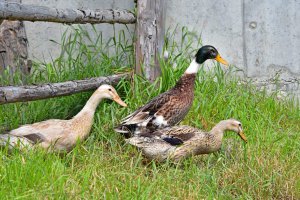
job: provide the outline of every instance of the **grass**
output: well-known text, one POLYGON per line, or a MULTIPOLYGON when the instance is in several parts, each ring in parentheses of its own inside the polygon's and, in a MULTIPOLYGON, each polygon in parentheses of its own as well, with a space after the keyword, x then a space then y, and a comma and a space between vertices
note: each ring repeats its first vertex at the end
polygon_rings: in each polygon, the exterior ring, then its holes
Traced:
MULTIPOLYGON (((173 32, 169 32, 165 48, 170 51, 171 56, 168 61, 161 61, 163 75, 156 85, 150 84, 141 77, 135 77, 132 82, 122 80, 116 88, 128 104, 128 108, 122 108, 114 102, 105 101, 100 104, 95 115, 95 122, 89 138, 80 144, 70 153, 62 157, 56 154, 47 154, 39 149, 26 152, 15 151, 10 155, 0 150, 0 199, 170 199, 300 199, 300 112, 298 104, 289 99, 276 100, 276 92, 269 94, 265 91, 257 91, 251 82, 241 83, 239 78, 233 76, 234 67, 225 72, 218 64, 211 71, 199 70, 194 103, 188 115, 182 123, 208 130, 221 119, 236 118, 242 122, 249 141, 246 146, 235 134, 228 132, 225 137, 223 149, 219 153, 190 158, 178 165, 150 163, 145 164, 142 155, 134 148, 124 143, 123 138, 114 132, 113 128, 122 118, 153 97, 174 85, 190 62, 190 54, 195 51, 191 46, 195 36, 189 33, 186 29, 182 29, 182 41, 176 43, 172 38, 173 32), (173 68, 175 62, 177 67, 173 68)), ((124 39, 124 32, 117 33, 114 38, 104 42, 100 33, 96 33, 96 39, 90 39, 89 35, 79 27, 74 29, 75 33, 71 37, 64 36, 61 43, 62 55, 51 63, 36 63, 32 75, 26 81, 33 84, 77 79, 128 71, 133 63, 133 52, 131 43, 124 39)), ((24 103, 9 104, 0 106, 0 124, 3 129, 11 129, 23 124, 36 122, 52 118, 68 119, 81 109, 92 92, 88 92, 70 96, 24 103)), ((16 73, 15 77, 0 77, 0 83, 4 85, 13 84, 22 84, 16 73)), ((197 37, 195 42, 202 43, 197 37)))

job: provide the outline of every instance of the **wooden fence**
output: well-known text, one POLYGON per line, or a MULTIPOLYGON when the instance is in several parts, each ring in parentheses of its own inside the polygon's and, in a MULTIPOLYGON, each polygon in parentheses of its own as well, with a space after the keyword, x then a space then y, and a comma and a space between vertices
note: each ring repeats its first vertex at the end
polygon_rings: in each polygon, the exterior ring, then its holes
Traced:
MULTIPOLYGON (((0 2, 0 25, 4 20, 37 21, 71 24, 84 24, 88 23, 92 24, 109 23, 131 24, 136 23, 135 58, 135 73, 145 76, 148 80, 153 81, 160 75, 160 70, 158 58, 161 53, 163 45, 164 29, 164 0, 137 0, 136 4, 137 8, 137 15, 127 10, 122 10, 108 9, 104 10, 76 9, 66 9, 52 8, 44 6, 29 5, 13 2, 0 2)), ((83 80, 69 81, 62 83, 52 83, 36 86, 12 86, 0 87, 0 104, 49 98, 58 96, 69 95, 78 92, 90 90, 97 88, 101 84, 106 83, 115 84, 123 78, 129 78, 128 74, 122 74, 83 80)), ((4 47, 2 52, 7 53, 4 47)), ((9 44, 9 41, 4 42, 9 44)), ((1 44, 0 49, 1 52, 1 44)))

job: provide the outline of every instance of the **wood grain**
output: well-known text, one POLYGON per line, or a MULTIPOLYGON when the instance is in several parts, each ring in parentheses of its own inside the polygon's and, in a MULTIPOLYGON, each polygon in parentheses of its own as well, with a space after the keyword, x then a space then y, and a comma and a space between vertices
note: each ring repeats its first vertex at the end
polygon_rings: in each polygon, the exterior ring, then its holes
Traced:
POLYGON ((51 8, 50 7, 33 5, 16 3, 0 2, 0 19, 14 20, 33 21, 42 21, 62 23, 72 23, 83 24, 88 23, 92 24, 105 23, 115 24, 113 23, 128 24, 132 24, 136 22, 136 19, 133 13, 127 10, 110 9, 102 10, 65 9, 51 8))
POLYGON ((4 104, 8 103, 19 102, 31 101, 36 100, 56 97, 70 95, 76 93, 90 90, 94 90, 103 84, 107 84, 116 85, 121 79, 125 79, 129 78, 129 74, 127 72, 126 74, 122 74, 109 76, 105 77, 100 77, 82 80, 76 80, 58 83, 51 83, 39 85, 27 86, 10 86, 0 87, 0 104, 4 104))

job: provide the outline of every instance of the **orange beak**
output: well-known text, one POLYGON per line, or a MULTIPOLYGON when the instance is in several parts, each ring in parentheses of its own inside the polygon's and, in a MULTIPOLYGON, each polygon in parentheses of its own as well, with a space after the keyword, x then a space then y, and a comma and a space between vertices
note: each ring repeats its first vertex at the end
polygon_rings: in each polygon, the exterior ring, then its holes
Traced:
POLYGON ((243 131, 241 131, 238 133, 242 140, 243 139, 247 144, 247 139, 243 131))
POLYGON ((223 59, 220 55, 219 53, 215 59, 216 61, 223 64, 227 66, 229 65, 228 62, 223 59))
POLYGON ((122 99, 118 96, 117 96, 112 99, 120 105, 124 107, 127 107, 127 104, 121 100, 122 99))

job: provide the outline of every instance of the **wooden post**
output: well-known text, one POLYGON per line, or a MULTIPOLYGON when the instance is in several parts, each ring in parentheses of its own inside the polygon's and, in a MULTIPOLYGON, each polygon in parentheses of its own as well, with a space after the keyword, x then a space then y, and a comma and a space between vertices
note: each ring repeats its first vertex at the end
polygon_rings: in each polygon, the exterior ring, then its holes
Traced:
MULTIPOLYGON (((31 62, 28 58, 28 53, 27 49, 28 43, 24 25, 23 21, 15 21, 1 20, 0 31, 0 73, 5 69, 9 67, 10 69, 10 73, 13 74, 16 70, 20 70, 24 74, 28 74, 30 70, 31 66, 31 62)), ((20 0, 9 0, 12 2, 20 2, 20 0)))
POLYGON ((162 53, 164 41, 164 14, 165 0, 137 0, 137 25, 135 51, 136 59, 136 63, 135 70, 137 74, 143 74, 149 81, 153 82, 161 73, 159 65, 159 57, 162 53))

